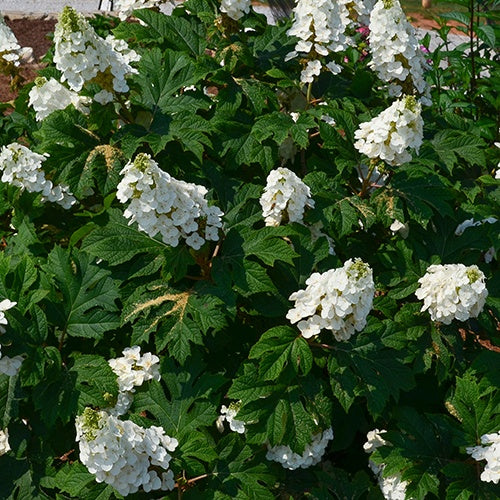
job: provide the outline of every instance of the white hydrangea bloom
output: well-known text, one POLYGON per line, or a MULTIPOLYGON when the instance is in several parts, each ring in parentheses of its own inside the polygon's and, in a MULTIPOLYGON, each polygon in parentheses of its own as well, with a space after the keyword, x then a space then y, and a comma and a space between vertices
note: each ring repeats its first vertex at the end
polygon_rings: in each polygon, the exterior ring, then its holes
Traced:
POLYGON ((483 446, 480 445, 466 448, 467 453, 471 455, 476 461, 484 460, 488 461, 480 477, 483 482, 491 482, 498 484, 500 477, 500 430, 495 433, 481 435, 481 442, 483 446))
POLYGON ((106 412, 86 408, 81 416, 77 416, 75 423, 80 452, 79 456, 81 461, 95 477, 97 482, 104 482, 109 484, 124 496, 137 492, 141 488, 146 492, 157 490, 169 491, 174 489, 175 485, 173 473, 169 468, 171 456, 168 452, 173 452, 178 445, 177 440, 166 435, 163 428, 155 426, 144 428, 130 421, 123 421, 106 412))
POLYGON ((155 355, 151 353, 146 353, 141 356, 139 345, 134 347, 125 348, 122 352, 123 356, 121 357, 108 360, 109 365, 118 378, 117 382, 120 392, 131 391, 133 392, 135 387, 141 386, 145 381, 153 380, 160 380, 159 363, 159 358, 155 355))
POLYGON ((305 209, 307 207, 314 208, 314 202, 310 196, 310 189, 295 173, 284 167, 280 167, 271 171, 266 180, 266 186, 260 200, 264 218, 267 226, 278 226, 283 222, 295 222, 302 223, 305 209))
MULTIPOLYGON (((8 64, 15 66, 19 66, 22 50, 15 35, 5 22, 2 15, 0 13, 0 60, 3 59, 7 65, 8 64)), ((1 68, 1 61, 0 66, 1 68)))
POLYGON ((0 170, 2 173, 1 181, 11 184, 32 193, 37 192, 42 194, 42 200, 57 203, 67 210, 76 203, 76 199, 69 190, 69 187, 63 184, 54 186, 52 181, 46 179, 45 174, 42 168, 42 163, 46 160, 46 156, 38 154, 33 152, 23 145, 17 143, 13 143, 0 149, 0 170))
POLYGON ((421 115, 421 104, 412 96, 405 96, 396 101, 388 108, 368 122, 361 123, 354 136, 357 140, 354 144, 356 149, 370 158, 384 160, 393 167, 410 161, 412 157, 406 149, 411 148, 418 152, 423 140, 423 121, 421 115))
POLYGON ((56 66, 62 73, 62 82, 66 81, 72 90, 79 92, 87 82, 94 82, 99 84, 105 92, 100 91, 97 100, 102 104, 109 102, 114 98, 112 92, 123 93, 129 90, 125 77, 138 72, 129 63, 139 60, 140 56, 134 51, 130 49, 125 41, 116 39, 111 34, 105 39, 99 37, 84 16, 67 5, 62 11, 54 32, 55 53, 54 60, 56 66))
POLYGON ((447 264, 445 265, 433 265, 429 266, 425 275, 419 279, 420 287, 415 293, 417 298, 424 301, 421 311, 428 310, 433 321, 439 321, 445 324, 450 324, 453 319, 464 321, 472 317, 477 317, 483 308, 488 294, 485 284, 485 277, 481 270, 475 265, 467 267, 462 264, 447 264))
POLYGON ((113 7, 118 14, 119 18, 124 21, 131 16, 134 10, 144 9, 149 8, 157 7, 166 0, 115 0, 113 7))
POLYGON ((401 7, 399 0, 378 0, 371 12, 370 19, 370 33, 368 38, 372 59, 369 65, 377 74, 380 79, 391 84, 389 88, 390 95, 399 96, 404 92, 408 94, 415 92, 422 97, 422 102, 427 105, 431 104, 429 87, 424 77, 424 71, 427 66, 425 56, 422 51, 414 29, 407 19, 401 7))
POLYGON ((321 274, 317 273, 312 274, 306 281, 307 288, 290 294, 289 300, 295 301, 295 307, 289 310, 286 317, 293 324, 298 323, 298 327, 304 337, 309 338, 320 333, 324 329, 330 330, 338 341, 349 339, 356 331, 360 331, 366 326, 366 319, 372 307, 375 290, 372 271, 370 266, 357 257, 355 260, 349 259, 342 268, 333 269, 321 274))
POLYGON ((329 441, 333 439, 333 432, 332 427, 313 436, 312 437, 312 442, 306 446, 302 454, 295 453, 289 446, 283 445, 279 445, 272 447, 268 446, 268 451, 266 455, 266 459, 280 463, 285 468, 292 470, 299 468, 307 468, 320 462, 325 452, 329 441))
POLYGON ((0 456, 4 455, 5 454, 11 450, 8 439, 9 437, 8 433, 8 429, 4 429, 6 430, 0 430, 0 456))
POLYGON ((29 92, 29 105, 36 111, 36 120, 40 121, 47 117, 54 111, 64 109, 71 104, 77 109, 83 113, 89 113, 88 105, 92 102, 89 97, 80 96, 75 92, 70 90, 53 78, 48 80, 44 77, 40 77, 35 80, 35 84, 29 92))
POLYGON ((219 237, 219 230, 222 226, 221 218, 223 214, 217 206, 209 206, 205 198, 207 191, 205 187, 175 179, 160 169, 157 163, 147 154, 139 154, 133 162, 129 162, 120 173, 124 176, 117 188, 117 198, 123 203, 130 202, 124 213, 125 218, 130 219, 129 224, 137 221, 140 230, 146 232, 151 238, 159 233, 164 243, 175 247, 183 237, 189 246, 197 251, 208 240, 217 241, 219 237))
POLYGON ((240 434, 243 434, 245 431, 245 422, 235 419, 241 405, 241 401, 238 402, 233 402, 227 407, 223 404, 220 411, 221 414, 216 421, 216 425, 219 431, 222 432, 224 428, 223 424, 224 420, 228 422, 231 430, 240 434))
MULTIPOLYGON (((382 493, 386 500, 406 500, 406 489, 408 484, 406 481, 402 481, 400 475, 395 475, 383 477, 383 471, 385 467, 385 464, 377 465, 371 460, 369 460, 369 467, 375 475, 382 493)), ((365 452, 372 454, 378 447, 390 444, 380 436, 388 431, 376 429, 367 433, 367 440, 363 446, 365 452)))
MULTIPOLYGON (((286 32, 290 36, 295 36, 299 38, 294 50, 286 55, 286 61, 298 56, 311 58, 301 75, 301 83, 307 83, 312 82, 315 76, 319 75, 322 65, 317 56, 326 56, 333 52, 338 52, 344 49, 353 42, 345 33, 346 29, 352 22, 348 5, 352 3, 346 0, 333 1, 327 0, 298 0, 293 10, 294 21, 292 27, 286 32)), ((341 67, 333 63, 325 65, 335 74, 340 73, 341 67)))
POLYGON ((231 18, 235 20, 239 20, 244 14, 248 14, 250 10, 251 4, 251 0, 222 0, 220 8, 221 12, 225 13, 231 18))

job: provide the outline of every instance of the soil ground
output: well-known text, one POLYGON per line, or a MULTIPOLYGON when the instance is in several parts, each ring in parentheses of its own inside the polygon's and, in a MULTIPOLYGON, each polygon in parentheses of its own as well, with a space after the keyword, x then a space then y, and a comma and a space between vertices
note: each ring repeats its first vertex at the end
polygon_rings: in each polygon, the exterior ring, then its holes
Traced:
MULTIPOLYGON (((50 47, 51 41, 48 36, 53 32, 56 21, 55 19, 40 19, 26 18, 10 19, 6 16, 5 20, 16 36, 21 47, 33 47, 34 57, 33 62, 23 64, 21 72, 26 81, 30 81, 36 76, 36 72, 43 66, 40 60, 50 47)), ((7 102, 16 97, 16 93, 10 89, 10 78, 0 74, 0 102, 7 102)), ((428 18, 427 14, 417 13, 410 13, 409 16, 415 26, 426 29, 431 29, 438 26, 436 22, 428 18)))

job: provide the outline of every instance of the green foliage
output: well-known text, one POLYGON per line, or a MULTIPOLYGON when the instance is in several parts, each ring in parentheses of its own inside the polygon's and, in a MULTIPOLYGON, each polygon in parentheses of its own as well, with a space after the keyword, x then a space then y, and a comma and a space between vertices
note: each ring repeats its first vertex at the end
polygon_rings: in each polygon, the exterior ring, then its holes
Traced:
MULTIPOLYGON (((0 181, 0 297, 16 303, 0 313, 1 368, 11 358, 22 362, 20 370, 0 375, 0 431, 8 429, 10 450, 0 457, 0 499, 123 499, 112 486, 97 482, 83 463, 75 437, 75 419, 87 409, 108 410, 118 401, 120 385, 109 361, 133 345, 160 358, 158 376, 132 388, 132 407, 119 418, 146 427, 159 426, 178 442, 170 463, 176 490, 131 493, 133 500, 165 499, 380 498, 379 487, 367 461, 383 466, 381 475, 406 481, 406 498, 496 499, 495 485, 480 479, 486 462, 473 460, 466 448, 481 444, 481 435, 500 431, 499 354, 500 283, 498 270, 500 193, 498 178, 498 88, 497 27, 483 22, 496 14, 478 10, 478 2, 459 1, 462 11, 445 14, 437 32, 439 47, 430 54, 426 77, 431 86, 432 104, 423 110, 424 138, 419 152, 405 165, 393 166, 365 157, 355 147, 357 128, 395 101, 372 70, 370 48, 361 32, 352 32, 354 45, 329 57, 343 66, 340 75, 323 72, 309 86, 299 83, 305 60, 287 57, 298 39, 288 36, 290 18, 269 26, 264 16, 253 12, 236 21, 219 11, 219 0, 186 0, 168 16, 152 8, 134 12, 140 23, 99 16, 92 20, 100 35, 113 34, 141 56, 127 80, 130 90, 114 94, 111 104, 91 103, 87 114, 69 106, 37 121, 29 100, 29 83, 12 103, 0 103, 0 145, 16 141, 45 156, 42 170, 53 186, 66 185, 78 201, 69 210, 45 200, 42 194, 0 181), (207 203, 224 211, 217 241, 208 240, 197 250, 181 239, 175 247, 166 244, 158 230, 152 237, 124 213, 122 169, 141 152, 150 155, 166 175, 205 187, 207 203), (308 339, 287 319, 292 293, 305 289, 313 273, 324 273, 357 256, 371 266, 377 291, 364 328, 340 342, 326 329, 308 339), (432 321, 414 294, 430 264, 476 264, 485 275, 489 298, 479 316, 447 325, 432 321), (311 200, 300 223, 285 214, 279 226, 266 226, 260 201, 269 173, 280 166, 291 170, 309 187, 311 200), (308 451, 313 437, 331 428, 334 436, 315 465, 291 470, 265 458, 269 448, 279 446, 290 461, 308 451), (465 35, 471 25, 475 35, 451 49, 445 20, 454 20, 465 35), (386 428, 385 443, 367 456, 363 448, 368 431, 386 428), (459 224, 472 219, 470 226, 457 231, 459 224)), ((79 94, 93 97, 109 74, 100 73, 79 94)), ((61 79, 50 51, 42 75, 61 79)), ((201 216, 196 222, 201 235, 208 221, 201 216)), ((183 217, 172 209, 164 217, 183 217)))

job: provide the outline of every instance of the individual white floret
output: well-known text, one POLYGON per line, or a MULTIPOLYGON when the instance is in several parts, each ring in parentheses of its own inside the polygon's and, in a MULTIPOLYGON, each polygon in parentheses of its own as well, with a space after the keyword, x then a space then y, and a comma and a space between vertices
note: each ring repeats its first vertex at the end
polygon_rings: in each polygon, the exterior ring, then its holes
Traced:
POLYGON ((303 336, 307 338, 317 335, 324 329, 330 330, 338 341, 349 339, 356 331, 360 331, 366 326, 366 319, 372 307, 375 289, 371 267, 357 257, 355 260, 349 259, 342 268, 333 269, 321 274, 317 273, 312 274, 306 281, 307 288, 290 294, 289 300, 295 301, 295 307, 289 310, 286 317, 292 324, 296 323, 303 336))
POLYGON ((266 186, 260 200, 264 218, 267 226, 279 226, 281 223, 294 222, 302 223, 306 207, 314 208, 314 200, 311 199, 310 189, 295 173, 284 167, 280 167, 270 172, 266 180, 266 186))
POLYGON ((388 108, 368 122, 361 123, 355 134, 357 141, 353 144, 357 150, 372 159, 381 159, 394 167, 410 161, 412 157, 407 150, 412 147, 417 153, 422 143, 423 137, 423 121, 421 115, 421 104, 412 96, 405 96, 396 101, 388 108))
POLYGON ((396 219, 391 225, 390 228, 393 234, 399 233, 403 239, 407 238, 407 237, 409 233, 409 225, 400 221, 396 219))
POLYGON ((248 14, 250 10, 251 4, 251 0, 222 0, 220 8, 221 12, 225 13, 231 18, 235 20, 239 20, 244 14, 248 14))
POLYGON ((431 265, 424 276, 419 279, 420 287, 415 293, 417 298, 424 301, 421 311, 428 310, 432 320, 448 324, 454 319, 465 321, 470 318, 477 317, 483 308, 488 294, 485 284, 485 277, 482 271, 475 265, 467 267, 462 264, 448 264, 444 265, 431 265))
POLYGON ((132 15, 133 11, 136 10, 157 7, 166 0, 115 0, 114 5, 114 9, 118 14, 119 18, 123 21, 132 15))
POLYGON ((121 172, 123 178, 117 187, 117 198, 123 203, 130 202, 124 213, 125 218, 130 219, 129 224, 137 222, 140 230, 146 232, 151 238, 160 233, 163 242, 171 246, 177 246, 182 237, 192 249, 198 250, 208 240, 217 241, 219 237, 219 230, 222 226, 221 218, 223 214, 218 207, 213 206, 209 207, 205 197, 207 189, 202 186, 177 180, 159 168, 158 164, 147 154, 139 154, 133 162, 129 162, 121 172))
POLYGON ((498 484, 500 477, 500 430, 495 433, 481 435, 481 442, 483 446, 480 445, 466 448, 467 453, 471 455, 476 461, 486 460, 486 464, 484 469, 480 476, 482 481, 487 482, 491 482, 498 484))
POLYGON ((2 430, 0 428, 0 456, 4 455, 5 454, 11 450, 8 439, 9 438, 8 429, 2 430))
POLYGON ((89 113, 88 105, 92 102, 89 97, 80 96, 75 92, 70 90, 53 78, 48 79, 40 77, 35 80, 35 84, 29 92, 29 105, 36 111, 36 120, 41 121, 53 112, 57 110, 65 109, 67 106, 72 105, 77 109, 83 113, 89 113))
MULTIPOLYGON (((382 493, 386 500, 406 500, 406 495, 407 481, 402 481, 400 474, 384 477, 383 476, 383 471, 385 467, 385 464, 377 465, 371 460, 369 460, 369 467, 375 475, 382 493)), ((375 429, 367 433, 367 440, 363 446, 365 452, 372 454, 378 447, 390 444, 380 436, 388 431, 375 429)))
POLYGON ((472 227, 476 227, 482 225, 486 223, 493 224, 497 222, 497 219, 494 217, 489 217, 478 221, 474 221, 474 218, 466 220, 457 226, 456 230, 455 231, 455 235, 458 236, 462 235, 467 228, 472 227))
POLYGON ((33 152, 23 145, 17 143, 13 143, 0 149, 0 170, 2 173, 1 181, 11 184, 32 193, 37 192, 42 194, 42 200, 54 202, 67 209, 76 203, 76 200, 66 185, 53 185, 52 181, 46 179, 45 174, 42 168, 42 163, 46 160, 47 156, 38 154, 33 152))
POLYGON ((314 77, 319 75, 321 71, 322 66, 320 60, 313 60, 307 62, 305 69, 301 73, 301 83, 309 83, 314 81, 314 77))
POLYGON ((370 33, 368 37, 372 59, 369 65, 377 74, 380 79, 391 84, 389 88, 390 95, 399 96, 403 93, 409 94, 414 92, 422 98, 422 102, 427 105, 431 104, 429 87, 424 77, 424 71, 426 67, 426 59, 422 51, 414 29, 407 19, 398 0, 378 0, 373 9, 370 16, 370 33))
POLYGON ((266 455, 266 459, 280 463, 284 468, 292 470, 299 468, 307 468, 320 462, 326 450, 329 441, 333 439, 333 430, 331 428, 312 436, 312 442, 305 447, 304 451, 300 454, 294 452, 289 446, 283 445, 279 445, 272 447, 268 446, 268 451, 266 455))
POLYGON ((365 26, 369 25, 370 19, 370 14, 377 0, 353 0, 355 1, 347 0, 343 0, 343 2, 354 10, 354 16, 352 13, 350 17, 354 17, 357 25, 361 26, 365 26))
POLYGON ((99 37, 86 19, 72 8, 68 6, 63 9, 54 32, 54 41, 55 45, 54 62, 56 66, 62 73, 62 82, 67 82, 72 90, 79 92, 88 81, 99 84, 102 90, 97 95, 97 101, 103 104, 111 101, 114 93, 123 93, 129 90, 126 77, 138 71, 130 65, 131 63, 140 59, 139 55, 128 47, 127 43, 110 35, 105 39, 99 37))
POLYGON ((157 490, 173 490, 173 475, 169 469, 169 463, 172 457, 168 452, 173 452, 178 445, 177 440, 166 435, 163 428, 155 426, 144 428, 130 421, 123 421, 104 411, 98 411, 87 407, 81 416, 77 416, 75 423, 77 436, 75 441, 79 442, 80 460, 95 477, 97 482, 104 482, 109 484, 124 496, 138 491, 142 488, 146 492, 157 490))
POLYGON ((224 429, 223 422, 227 421, 232 431, 242 434, 245 432, 245 422, 238 420, 235 418, 241 406, 241 401, 237 402, 233 402, 227 407, 223 404, 220 411, 221 414, 216 421, 216 426, 221 433, 224 429))

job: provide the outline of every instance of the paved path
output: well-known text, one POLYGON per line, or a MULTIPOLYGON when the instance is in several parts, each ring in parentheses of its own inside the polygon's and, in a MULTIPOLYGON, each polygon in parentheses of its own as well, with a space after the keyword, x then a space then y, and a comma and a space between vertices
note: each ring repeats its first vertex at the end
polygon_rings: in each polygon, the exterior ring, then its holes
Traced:
POLYGON ((7 15, 11 13, 19 14, 23 13, 26 15, 37 15, 37 16, 58 14, 62 10, 65 5, 69 5, 79 11, 84 12, 94 12, 98 11, 101 4, 105 10, 109 1, 107 0, 83 0, 0 0, 0 11, 3 15, 7 15))

